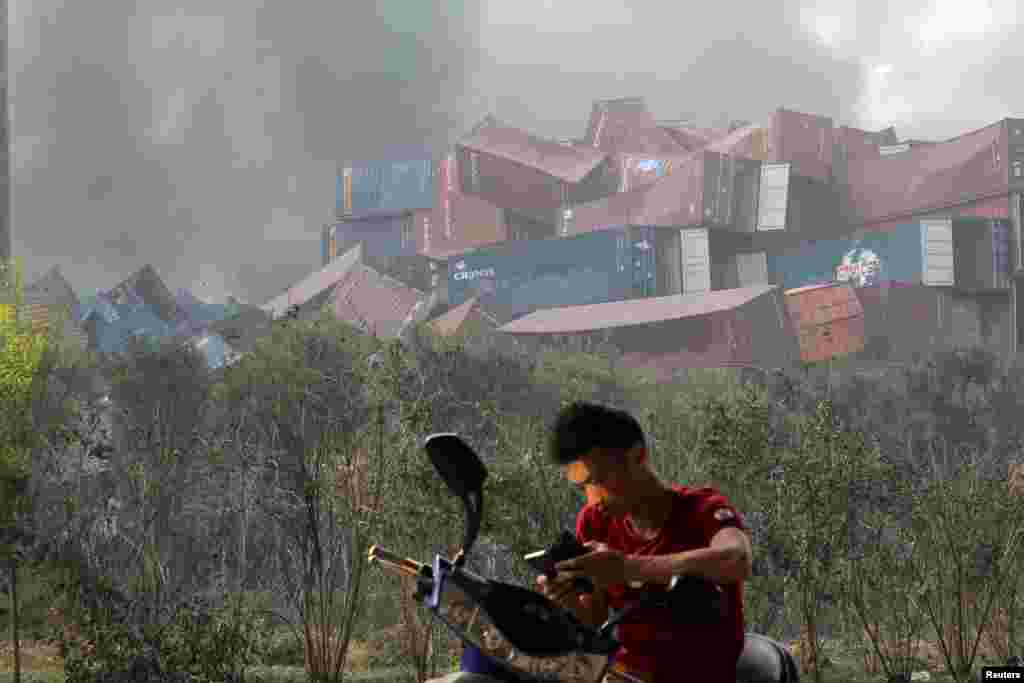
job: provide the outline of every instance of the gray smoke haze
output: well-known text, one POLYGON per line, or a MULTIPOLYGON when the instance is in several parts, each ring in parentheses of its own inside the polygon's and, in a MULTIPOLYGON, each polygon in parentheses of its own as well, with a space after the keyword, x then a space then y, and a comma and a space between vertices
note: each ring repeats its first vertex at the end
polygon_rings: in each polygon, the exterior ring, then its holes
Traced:
POLYGON ((1014 1, 967 3, 966 11, 950 0, 895 2, 809 2, 755 3, 721 0, 708 6, 688 3, 544 0, 398 0, 334 3, 277 3, 261 8, 237 1, 179 3, 159 11, 122 0, 94 3, 22 2, 11 6, 12 120, 15 139, 14 248, 35 274, 58 263, 79 290, 108 287, 150 261, 174 288, 205 282, 210 296, 233 292, 260 303, 318 266, 320 225, 332 216, 337 160, 372 158, 417 146, 440 150, 487 113, 550 137, 581 136, 593 98, 642 95, 661 119, 691 113, 708 126, 727 116, 763 122, 778 105, 833 116, 839 123, 879 128, 893 123, 902 136, 945 138, 1024 110, 1024 91, 1015 86, 1021 64, 1019 19, 1014 1))

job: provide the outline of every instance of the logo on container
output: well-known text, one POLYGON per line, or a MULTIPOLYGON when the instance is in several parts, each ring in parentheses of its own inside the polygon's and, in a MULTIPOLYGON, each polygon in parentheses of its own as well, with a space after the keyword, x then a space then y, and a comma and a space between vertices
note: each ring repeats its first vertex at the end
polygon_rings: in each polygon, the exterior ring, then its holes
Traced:
POLYGON ((880 257, 871 250, 857 247, 845 253, 840 263, 835 269, 835 280, 839 282, 848 282, 858 287, 862 287, 878 283, 882 275, 882 262, 880 257))
POLYGON ((495 268, 487 268, 472 270, 466 270, 467 266, 463 259, 455 263, 455 267, 456 271, 452 278, 457 281, 465 281, 474 280, 480 278, 495 278, 495 268))

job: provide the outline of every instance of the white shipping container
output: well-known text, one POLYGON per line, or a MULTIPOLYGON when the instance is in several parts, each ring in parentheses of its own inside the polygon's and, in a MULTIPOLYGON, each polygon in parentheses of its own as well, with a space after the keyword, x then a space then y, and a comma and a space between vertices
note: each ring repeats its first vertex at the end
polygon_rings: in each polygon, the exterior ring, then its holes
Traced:
POLYGON ((939 287, 951 287, 955 285, 953 223, 951 218, 921 219, 922 257, 923 271, 922 276, 924 285, 939 287))
POLYGON ((770 231, 785 230, 787 222, 790 169, 790 163, 763 164, 761 168, 756 227, 757 231, 770 231))
POLYGON ((682 294, 711 292, 711 276, 709 238, 707 229, 682 229, 680 233, 680 254, 682 277, 682 294))

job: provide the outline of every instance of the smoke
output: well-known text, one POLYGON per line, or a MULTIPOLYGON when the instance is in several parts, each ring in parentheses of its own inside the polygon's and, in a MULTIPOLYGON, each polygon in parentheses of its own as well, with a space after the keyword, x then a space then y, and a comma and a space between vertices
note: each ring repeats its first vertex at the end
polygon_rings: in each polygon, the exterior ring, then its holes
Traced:
POLYGON ((467 66, 472 64, 474 18, 453 2, 426 4, 422 16, 408 16, 404 2, 271 4, 259 9, 249 2, 176 3, 150 14, 125 1, 62 4, 51 0, 12 7, 11 54, 15 182, 13 224, 15 250, 36 274, 58 263, 78 290, 109 287, 150 261, 172 287, 205 284, 208 296, 232 292, 260 303, 318 266, 320 226, 333 214, 336 162, 341 159, 371 157, 390 147, 442 148, 469 123, 459 116, 458 99, 465 89, 467 66))
POLYGON ((11 10, 12 113, 14 140, 14 247, 36 274, 58 263, 79 290, 108 287, 150 261, 174 288, 206 281, 207 297, 230 291, 261 303, 318 266, 320 226, 333 214, 336 162, 397 155, 412 148, 439 151, 487 113, 546 136, 580 137, 593 99, 641 95, 660 119, 693 113, 704 126, 737 117, 762 122, 778 106, 833 116, 838 123, 880 128, 893 123, 902 135, 947 137, 1024 109, 1024 93, 1016 86, 1019 25, 1013 0, 995 0, 968 18, 949 0, 751 3, 727 0, 706 4, 614 1, 396 0, 306 4, 188 1, 156 10, 123 0, 99 3, 20 0, 11 10))
POLYGON ((656 116, 667 120, 695 114, 698 124, 715 125, 731 117, 766 122, 768 114, 779 105, 851 120, 862 88, 861 67, 855 59, 837 56, 800 26, 800 7, 795 3, 747 3, 730 1, 698 4, 596 0, 585 4, 522 0, 514 3, 490 2, 480 38, 486 57, 474 85, 479 92, 494 93, 491 103, 500 119, 565 137, 582 135, 593 98, 644 95, 656 116), (518 88, 495 88, 504 83, 520 84, 518 88))

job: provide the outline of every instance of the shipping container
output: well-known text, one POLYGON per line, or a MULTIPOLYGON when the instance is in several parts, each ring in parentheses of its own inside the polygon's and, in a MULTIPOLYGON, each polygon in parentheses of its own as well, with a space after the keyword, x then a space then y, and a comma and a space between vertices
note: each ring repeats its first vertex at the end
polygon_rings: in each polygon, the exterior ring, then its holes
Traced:
POLYGON ((669 173, 672 165, 672 159, 642 157, 635 155, 622 154, 615 157, 619 178, 619 182, 616 191, 625 192, 652 184, 669 173))
MULTIPOLYGON (((708 227, 730 229, 733 221, 733 199, 737 169, 743 167, 735 158, 707 151, 694 155, 674 165, 670 174, 641 193, 643 197, 632 211, 630 222, 638 224, 671 227, 708 227)), ((614 197, 608 199, 609 206, 616 201, 614 197)))
POLYGON ((509 237, 503 209, 481 198, 461 192, 458 185, 458 167, 456 155, 452 154, 439 164, 437 209, 432 212, 417 212, 417 249, 424 254, 459 252, 470 248, 503 242, 509 237))
POLYGON ((1008 163, 1003 152, 1005 141, 1005 127, 1001 124, 995 124, 939 144, 912 146, 908 152, 877 158, 852 159, 847 163, 846 188, 852 221, 865 224, 893 220, 959 206, 967 203, 1007 194, 1008 163))
POLYGON ((964 292, 1009 291, 1011 285, 1010 250, 1010 223, 1006 220, 992 220, 965 218, 953 219, 956 278, 957 289, 964 292))
POLYGON ((789 198, 789 188, 791 167, 789 163, 775 163, 761 165, 757 209, 757 216, 756 229, 762 231, 785 230, 787 225, 787 217, 789 198))
POLYGON ((703 199, 705 224, 719 227, 729 227, 733 222, 733 209, 735 181, 737 166, 737 162, 734 157, 708 152, 704 159, 704 190, 703 199))
POLYGON ((558 210, 553 210, 542 212, 527 212, 504 209, 503 214, 505 227, 508 241, 524 241, 548 239, 558 236, 558 210))
POLYGON ((618 192, 622 181, 618 166, 612 157, 602 162, 578 183, 567 185, 567 192, 568 202, 572 205, 582 204, 599 200, 618 192))
POLYGON ((666 154, 678 154, 686 150, 670 134, 660 127, 648 108, 643 98, 626 98, 622 99, 597 101, 593 105, 584 142, 588 146, 611 154, 626 153, 636 154, 657 158, 666 154))
POLYGON ((798 337, 801 359, 805 362, 819 362, 862 351, 865 347, 865 322, 863 309, 852 287, 844 282, 786 290, 785 294, 786 304, 792 326, 798 337))
POLYGON ((436 163, 429 158, 400 161, 382 161, 350 166, 343 169, 339 186, 338 208, 343 215, 362 216, 386 213, 398 213, 416 209, 433 208, 436 198, 436 163))
POLYGON ((936 287, 952 287, 955 282, 953 263, 953 237, 951 220, 936 219, 905 224, 886 233, 868 233, 857 239, 827 240, 806 243, 798 249, 768 256, 768 270, 774 282, 787 289, 837 282, 849 282, 857 288, 877 283, 920 284, 936 287))
POLYGON ((380 216, 366 217, 339 222, 332 226, 330 235, 334 245, 333 250, 334 254, 331 260, 344 253, 357 244, 361 244, 363 258, 374 258, 417 254, 417 248, 414 229, 414 213, 396 216, 380 216))
POLYGON ((707 229, 685 229, 680 231, 680 242, 681 246, 680 257, 682 265, 682 293, 686 294, 707 292, 711 290, 711 265, 709 235, 707 229))
POLYGON ((488 296, 488 305, 508 319, 542 308, 622 300, 636 296, 648 296, 657 289, 655 256, 652 248, 656 237, 652 229, 635 228, 601 231, 573 237, 510 243, 478 250, 450 259, 448 281, 448 304, 456 306, 475 296, 488 296))
POLYGON ((768 284, 769 278, 767 267, 767 252, 737 253, 727 260, 727 269, 723 288, 729 289, 768 284))
POLYGON ((793 173, 824 181, 832 180, 833 125, 830 118, 782 109, 778 109, 771 115, 770 134, 770 150, 769 159, 774 162, 793 164, 793 173))
POLYGON ((761 182, 762 162, 754 160, 742 159, 737 159, 734 186, 734 204, 732 229, 740 233, 750 234, 756 232, 757 226, 759 193, 761 182))
POLYGON ((502 208, 523 209, 560 209, 563 201, 563 182, 557 178, 541 171, 509 160, 460 147, 457 159, 462 182, 462 190, 467 194, 476 195, 502 208))

